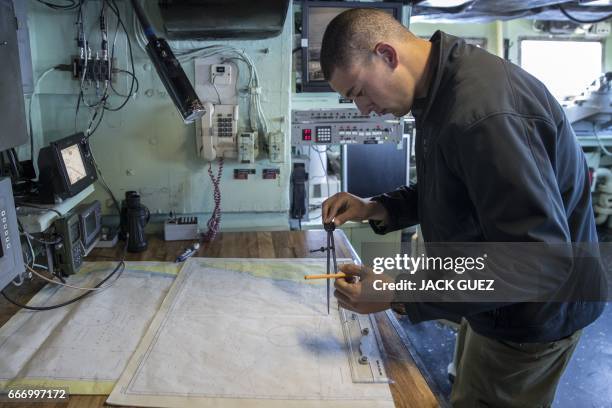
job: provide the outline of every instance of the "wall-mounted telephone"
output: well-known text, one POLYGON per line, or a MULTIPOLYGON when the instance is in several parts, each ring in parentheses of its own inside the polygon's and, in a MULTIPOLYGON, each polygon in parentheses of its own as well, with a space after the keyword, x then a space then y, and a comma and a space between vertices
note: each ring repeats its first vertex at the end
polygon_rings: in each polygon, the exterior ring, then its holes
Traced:
POLYGON ((211 161, 218 157, 231 158, 236 158, 238 154, 237 143, 238 105, 214 105, 208 101, 204 105, 206 113, 201 119, 201 124, 197 138, 198 150, 200 156, 205 159, 211 161))

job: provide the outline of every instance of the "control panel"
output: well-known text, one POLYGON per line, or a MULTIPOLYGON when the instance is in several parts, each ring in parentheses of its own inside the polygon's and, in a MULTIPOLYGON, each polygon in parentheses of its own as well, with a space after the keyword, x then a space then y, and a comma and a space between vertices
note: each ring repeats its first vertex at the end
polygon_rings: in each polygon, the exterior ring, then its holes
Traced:
POLYGON ((403 134, 403 118, 398 118, 390 114, 380 116, 374 113, 363 115, 356 109, 341 109, 297 110, 292 110, 292 130, 291 139, 293 145, 324 144, 338 144, 357 143, 362 144, 393 143, 397 144, 401 142, 403 134))
POLYGON ((0 291, 19 275, 25 271, 17 221, 13 196, 10 178, 0 178, 0 279, 0 291))
POLYGON ((71 212, 58 219, 54 223, 55 231, 63 237, 63 242, 54 245, 53 249, 54 255, 54 267, 64 276, 70 275, 78 272, 83 262, 85 255, 85 248, 82 242, 82 237, 79 222, 79 215, 75 212, 71 212))
POLYGON ((197 240, 200 236, 198 226, 198 217, 181 216, 177 217, 172 216, 164 222, 164 241, 187 240, 197 240))

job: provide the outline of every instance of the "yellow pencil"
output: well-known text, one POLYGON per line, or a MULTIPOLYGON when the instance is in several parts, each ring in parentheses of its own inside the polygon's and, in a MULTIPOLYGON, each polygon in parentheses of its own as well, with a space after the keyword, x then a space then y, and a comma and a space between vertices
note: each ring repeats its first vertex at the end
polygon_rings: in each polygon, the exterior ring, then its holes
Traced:
POLYGON ((330 279, 345 278, 347 275, 345 273, 339 272, 340 273, 332 274, 308 275, 304 276, 305 281, 306 280, 319 279, 330 279))

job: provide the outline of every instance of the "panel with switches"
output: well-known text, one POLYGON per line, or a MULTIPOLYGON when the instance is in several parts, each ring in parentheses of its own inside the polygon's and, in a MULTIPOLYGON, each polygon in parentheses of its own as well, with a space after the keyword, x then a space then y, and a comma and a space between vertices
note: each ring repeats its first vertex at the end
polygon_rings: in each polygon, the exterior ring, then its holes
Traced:
POLYGON ((292 133, 291 137, 293 145, 365 143, 400 143, 403 135, 403 118, 398 118, 390 114, 380 116, 375 114, 363 115, 356 109, 341 109, 297 110, 292 111, 292 133))
POLYGON ((25 272, 25 268, 24 264, 14 203, 10 178, 0 178, 0 291, 21 273, 25 272))

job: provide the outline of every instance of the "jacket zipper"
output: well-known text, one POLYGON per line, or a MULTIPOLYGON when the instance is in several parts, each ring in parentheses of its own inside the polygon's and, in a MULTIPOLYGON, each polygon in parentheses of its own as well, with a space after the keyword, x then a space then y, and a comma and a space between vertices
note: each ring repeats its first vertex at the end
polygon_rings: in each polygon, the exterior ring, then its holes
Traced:
POLYGON ((417 131, 417 154, 419 157, 417 171, 417 184, 421 186, 418 188, 419 192, 417 197, 418 203, 419 224, 421 224, 421 233, 424 234, 423 230, 422 221, 424 217, 423 208, 423 198, 425 193, 424 189, 425 185, 424 181, 426 172, 425 165, 426 148, 425 148, 427 139, 424 130, 421 125, 420 121, 416 120, 415 123, 417 131))

